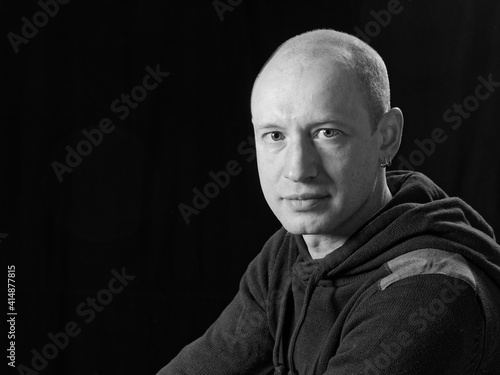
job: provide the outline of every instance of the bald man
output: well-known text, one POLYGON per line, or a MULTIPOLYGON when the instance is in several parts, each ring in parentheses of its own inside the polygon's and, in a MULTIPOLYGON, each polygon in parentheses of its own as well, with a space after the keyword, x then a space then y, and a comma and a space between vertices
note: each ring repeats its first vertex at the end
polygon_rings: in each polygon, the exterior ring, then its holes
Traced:
POLYGON ((474 210, 458 198, 450 198, 428 178, 416 172, 386 171, 400 146, 404 118, 400 109, 391 107, 388 75, 382 58, 369 46, 353 36, 331 30, 315 30, 292 38, 279 47, 262 69, 254 84, 251 101, 260 182, 266 200, 283 227, 271 237, 244 274, 236 297, 203 336, 183 349, 159 374, 302 374, 500 374, 500 251, 491 228, 474 210))

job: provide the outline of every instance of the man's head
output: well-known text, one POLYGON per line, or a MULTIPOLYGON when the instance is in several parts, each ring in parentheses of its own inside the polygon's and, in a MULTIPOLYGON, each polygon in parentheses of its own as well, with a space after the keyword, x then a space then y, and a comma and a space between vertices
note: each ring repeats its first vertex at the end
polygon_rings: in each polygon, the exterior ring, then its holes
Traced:
POLYGON ((331 234, 337 236, 348 236, 380 208, 388 194, 384 170, 379 164, 394 156, 399 147, 403 122, 401 111, 396 108, 390 109, 387 71, 381 58, 373 49, 353 36, 331 30, 316 30, 292 38, 279 47, 266 64, 255 81, 251 103, 261 184, 266 200, 275 214, 288 231, 299 234, 331 234))
POLYGON ((281 59, 300 58, 308 65, 314 64, 319 58, 330 56, 340 58, 350 66, 355 75, 367 110, 370 116, 370 122, 374 131, 382 115, 390 109, 390 89, 387 71, 384 61, 376 51, 364 42, 351 35, 333 30, 316 30, 302 34, 290 39, 277 48, 261 70, 256 81, 269 64, 281 59))

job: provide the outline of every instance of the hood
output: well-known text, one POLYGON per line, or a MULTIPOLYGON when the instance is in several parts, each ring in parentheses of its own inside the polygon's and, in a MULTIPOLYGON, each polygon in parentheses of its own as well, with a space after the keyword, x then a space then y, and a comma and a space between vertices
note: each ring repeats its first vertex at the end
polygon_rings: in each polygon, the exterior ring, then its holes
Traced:
POLYGON ((389 171, 386 175, 393 199, 376 213, 371 219, 360 228, 340 247, 322 259, 312 259, 301 235, 294 235, 300 253, 299 262, 295 266, 296 271, 307 286, 301 311, 291 337, 288 353, 288 359, 291 366, 289 374, 296 374, 292 359, 297 337, 301 326, 304 321, 313 292, 320 280, 355 276, 378 269, 387 262, 399 256, 419 249, 432 248, 462 255, 465 259, 488 275, 500 290, 500 249, 495 240, 493 230, 477 212, 459 198, 449 196, 428 178, 421 173, 404 171, 389 171))
POLYGON ((350 276, 370 271, 381 266, 386 262, 398 256, 414 250, 429 247, 460 254, 473 264, 480 268, 500 287, 500 254, 493 230, 489 224, 471 207, 461 199, 449 196, 427 177, 418 172, 398 171, 388 171, 387 176, 388 185, 394 198, 376 213, 371 219, 360 228, 340 247, 322 259, 312 260, 302 236, 295 235, 295 239, 304 262, 297 267, 303 280, 309 280, 312 273, 321 273, 321 278, 330 278, 334 275, 350 276))

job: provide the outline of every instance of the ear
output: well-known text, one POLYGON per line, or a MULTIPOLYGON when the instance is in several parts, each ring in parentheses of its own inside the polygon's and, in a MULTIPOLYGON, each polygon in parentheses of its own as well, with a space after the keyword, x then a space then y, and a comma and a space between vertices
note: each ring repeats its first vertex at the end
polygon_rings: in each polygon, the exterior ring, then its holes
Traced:
POLYGON ((383 115, 378 124, 377 130, 381 139, 380 147, 379 160, 384 163, 384 158, 394 159, 395 156, 399 149, 401 142, 404 120, 402 111, 395 106, 383 115))

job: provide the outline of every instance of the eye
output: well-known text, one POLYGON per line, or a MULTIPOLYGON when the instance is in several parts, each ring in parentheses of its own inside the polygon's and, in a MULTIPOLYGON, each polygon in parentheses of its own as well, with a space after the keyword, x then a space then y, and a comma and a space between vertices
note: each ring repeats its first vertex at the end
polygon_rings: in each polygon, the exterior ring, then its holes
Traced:
POLYGON ((320 129, 318 133, 318 137, 329 139, 342 134, 342 132, 336 129, 327 128, 325 129, 320 129))
POLYGON ((284 139, 284 137, 283 133, 278 131, 276 131, 268 133, 264 136, 274 142, 280 141, 284 139))

